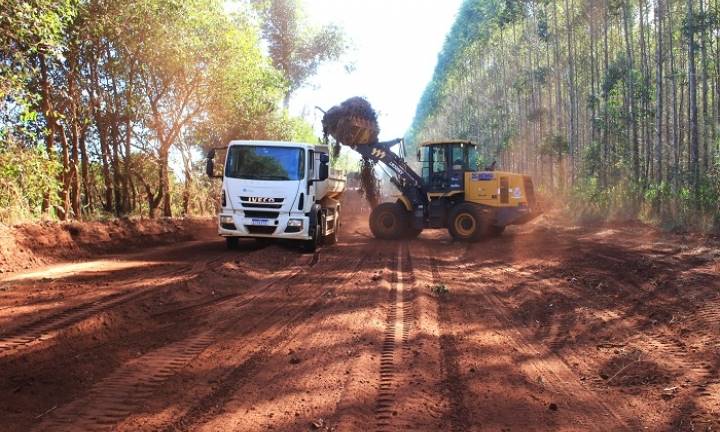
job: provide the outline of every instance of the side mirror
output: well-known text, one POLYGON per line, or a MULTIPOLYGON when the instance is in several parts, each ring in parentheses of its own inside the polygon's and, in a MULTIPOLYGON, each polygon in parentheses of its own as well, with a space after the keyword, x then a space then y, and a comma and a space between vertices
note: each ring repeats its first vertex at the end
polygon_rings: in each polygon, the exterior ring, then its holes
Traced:
POLYGON ((325 153, 321 153, 320 156, 320 160, 321 164, 328 164, 330 160, 329 155, 325 153))
POLYGON ((209 178, 216 178, 215 171, 214 159, 216 154, 216 149, 212 149, 208 152, 206 160, 206 173, 209 178))

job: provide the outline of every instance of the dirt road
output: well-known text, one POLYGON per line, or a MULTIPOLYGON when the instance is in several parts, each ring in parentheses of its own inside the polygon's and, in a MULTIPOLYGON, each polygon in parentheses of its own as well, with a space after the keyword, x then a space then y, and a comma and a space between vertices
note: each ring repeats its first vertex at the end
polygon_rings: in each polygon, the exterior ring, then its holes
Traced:
POLYGON ((0 296, 0 430, 237 431, 383 431, 406 430, 443 431, 720 431, 720 250, 716 239, 663 234, 642 226, 579 229, 543 221, 508 231, 504 236, 473 245, 452 243, 446 233, 429 231, 413 242, 387 242, 372 240, 364 223, 346 223, 340 243, 309 256, 289 246, 243 243, 239 251, 228 252, 216 237, 133 253, 3 275, 0 296))

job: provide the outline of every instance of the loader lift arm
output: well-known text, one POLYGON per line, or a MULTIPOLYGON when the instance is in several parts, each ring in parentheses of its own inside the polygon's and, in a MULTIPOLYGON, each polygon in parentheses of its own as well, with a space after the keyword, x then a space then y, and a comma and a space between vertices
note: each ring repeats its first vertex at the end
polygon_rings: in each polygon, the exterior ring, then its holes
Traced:
POLYGON ((387 167, 391 170, 394 175, 390 180, 409 201, 412 208, 407 210, 412 212, 412 224, 414 228, 420 229, 424 228, 425 210, 428 204, 428 196, 422 182, 422 178, 410 167, 404 159, 391 150, 392 147, 403 142, 402 137, 394 140, 365 145, 352 146, 353 149, 366 159, 383 163, 387 167))

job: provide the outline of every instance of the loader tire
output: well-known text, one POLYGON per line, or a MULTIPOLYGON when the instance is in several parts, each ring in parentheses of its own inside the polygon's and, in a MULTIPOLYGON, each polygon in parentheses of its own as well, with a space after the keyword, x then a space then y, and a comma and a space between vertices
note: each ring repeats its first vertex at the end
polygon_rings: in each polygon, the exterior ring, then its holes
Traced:
POLYGON ((487 231, 487 224, 479 207, 470 203, 461 203, 454 207, 449 214, 448 223, 448 231, 455 240, 467 242, 476 242, 483 238, 487 231))
POLYGON ((370 229, 375 238, 387 240, 396 240, 404 237, 407 231, 409 222, 406 211, 401 204, 393 203, 382 203, 373 209, 370 216, 370 229))

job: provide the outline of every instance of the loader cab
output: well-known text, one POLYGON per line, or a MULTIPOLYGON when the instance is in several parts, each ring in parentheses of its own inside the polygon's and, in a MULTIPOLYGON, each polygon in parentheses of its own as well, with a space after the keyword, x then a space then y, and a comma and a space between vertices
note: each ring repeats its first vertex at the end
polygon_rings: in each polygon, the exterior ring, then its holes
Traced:
POLYGON ((433 193, 445 193, 455 191, 464 191, 464 172, 477 170, 477 150, 475 145, 468 141, 449 141, 447 142, 431 142, 422 144, 420 150, 420 161, 422 165, 422 181, 428 192, 433 193))

